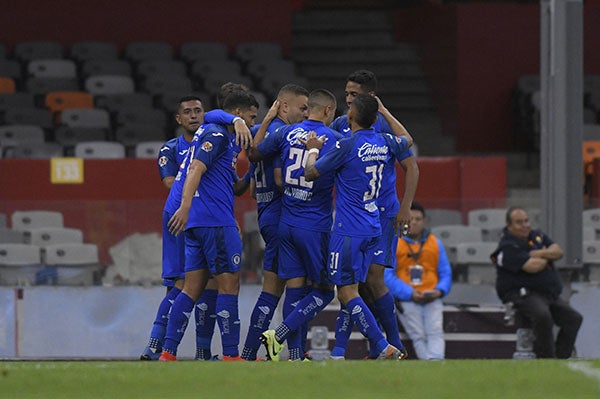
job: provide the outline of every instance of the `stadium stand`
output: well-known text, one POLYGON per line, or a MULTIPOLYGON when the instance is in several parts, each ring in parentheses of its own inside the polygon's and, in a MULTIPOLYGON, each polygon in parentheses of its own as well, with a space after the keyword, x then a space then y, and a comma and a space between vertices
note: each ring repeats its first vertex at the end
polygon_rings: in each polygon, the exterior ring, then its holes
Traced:
POLYGON ((229 51, 227 47, 224 43, 218 42, 184 42, 180 48, 180 57, 186 62, 191 65, 197 61, 206 60, 227 60, 229 51))
POLYGON ((92 76, 100 75, 123 76, 132 77, 132 68, 130 63, 124 60, 112 59, 108 60, 102 59, 89 59, 84 62, 81 68, 81 76, 85 79, 92 76))
POLYGON ((143 158, 152 159, 156 159, 161 148, 165 141, 142 141, 136 143, 134 149, 134 157, 142 159, 143 158))
POLYGON ((105 141, 91 141, 87 142, 80 142, 74 145, 74 156, 86 159, 114 159, 125 158, 126 155, 125 146, 121 143, 105 141))
POLYGON ((40 248, 34 245, 18 243, 0 243, 0 285, 31 285, 35 283, 37 273, 42 269, 40 248))
POLYGON ((131 42, 126 45, 124 57, 136 63, 148 60, 169 60, 173 58, 174 54, 174 50, 173 46, 165 42, 140 41, 138 42, 131 42))
POLYGON ((29 41, 27 42, 21 42, 16 44, 14 50, 14 56, 22 62, 26 62, 39 59, 59 59, 64 57, 64 48, 62 44, 56 41, 29 41))
POLYGON ((94 75, 87 78, 86 77, 84 85, 86 91, 94 95, 107 95, 129 93, 134 93, 135 89, 135 84, 132 78, 129 76, 113 75, 94 75))
POLYGON ((83 243, 83 233, 80 229, 60 227, 42 227, 23 231, 26 243, 35 245, 41 248, 45 248, 49 245, 67 243, 83 243))
POLYGON ((115 60, 119 57, 118 48, 116 44, 112 42, 86 41, 77 41, 71 46, 69 54, 71 58, 80 63, 90 60, 115 60))
POLYGON ((12 229, 20 231, 30 230, 30 229, 46 227, 64 227, 63 215, 61 212, 40 210, 31 210, 27 211, 16 211, 11 214, 11 223, 12 229))
POLYGON ((42 78, 77 78, 77 69, 74 61, 67 59, 34 59, 27 64, 27 73, 31 76, 42 78))

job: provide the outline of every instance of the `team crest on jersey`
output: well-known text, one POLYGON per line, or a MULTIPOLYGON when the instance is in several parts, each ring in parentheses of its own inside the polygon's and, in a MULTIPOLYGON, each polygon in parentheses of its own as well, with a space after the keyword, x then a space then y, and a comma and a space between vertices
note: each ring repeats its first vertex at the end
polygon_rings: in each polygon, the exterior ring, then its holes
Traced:
POLYGON ((401 144, 402 142, 402 138, 398 136, 394 136, 395 139, 397 143, 401 144))
POLYGON ((164 167, 168 162, 168 158, 165 156, 161 156, 159 159, 159 165, 160 167, 164 167))
POLYGON ((235 266, 236 265, 240 264, 241 260, 241 258, 240 254, 234 254, 232 258, 232 262, 235 266))
POLYGON ((205 152, 209 152, 213 150, 213 144, 207 141, 208 142, 204 142, 201 147, 205 152))

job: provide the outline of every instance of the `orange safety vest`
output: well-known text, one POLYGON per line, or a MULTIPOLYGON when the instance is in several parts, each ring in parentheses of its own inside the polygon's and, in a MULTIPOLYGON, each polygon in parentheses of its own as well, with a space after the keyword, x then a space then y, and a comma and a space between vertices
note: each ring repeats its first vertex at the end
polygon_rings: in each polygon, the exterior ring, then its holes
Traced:
POLYGON ((422 243, 411 244, 402 238, 398 240, 398 244, 396 253, 397 263, 396 273, 397 277, 411 286, 421 291, 434 290, 438 282, 438 274, 439 248, 437 239, 434 235, 429 234, 422 247, 416 263, 411 253, 417 255, 422 243), (416 264, 423 266, 422 283, 418 285, 411 284, 409 268, 416 264))

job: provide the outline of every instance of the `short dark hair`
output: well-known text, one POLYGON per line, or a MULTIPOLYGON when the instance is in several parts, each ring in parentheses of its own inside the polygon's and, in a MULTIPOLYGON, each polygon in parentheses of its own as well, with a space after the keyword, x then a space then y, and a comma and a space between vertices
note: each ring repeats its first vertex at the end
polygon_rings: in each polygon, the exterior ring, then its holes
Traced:
POLYGON ((360 127, 365 128, 370 128, 375 122, 377 118, 378 108, 378 103, 376 99, 372 96, 367 94, 358 94, 352 102, 351 106, 354 110, 353 114, 354 120, 360 127))
POLYGON ((423 206, 417 202, 412 202, 410 210, 415 210, 421 212, 424 217, 427 215, 423 206))
POLYGON ((249 92, 249 88, 244 84, 231 82, 226 82, 220 87, 219 92, 216 97, 217 105, 219 107, 224 107, 224 101, 226 97, 234 91, 238 91, 249 92))
POLYGON ((183 102, 194 101, 198 101, 202 104, 202 100, 197 96, 193 95, 187 95, 182 97, 178 100, 178 101, 176 109, 176 113, 178 113, 181 106, 183 102))
POLYGON ((278 97, 284 93, 290 93, 290 94, 298 96, 303 95, 308 97, 310 93, 305 88, 301 86, 296 84, 291 83, 285 85, 281 87, 278 93, 278 97))
POLYGON ((351 73, 347 78, 347 82, 351 81, 352 82, 358 83, 365 92, 376 92, 377 88, 377 79, 376 75, 372 72, 363 68, 362 70, 358 70, 351 73))
POLYGON ((316 89, 309 94, 308 101, 308 105, 310 109, 316 106, 320 106, 325 107, 323 106, 331 105, 335 109, 337 104, 335 96, 329 91, 325 89, 316 89))
POLYGON ((237 109, 235 108, 246 109, 250 108, 254 105, 258 110, 259 106, 258 102, 252 94, 244 91, 237 90, 230 93, 224 100, 222 109, 227 111, 237 109))

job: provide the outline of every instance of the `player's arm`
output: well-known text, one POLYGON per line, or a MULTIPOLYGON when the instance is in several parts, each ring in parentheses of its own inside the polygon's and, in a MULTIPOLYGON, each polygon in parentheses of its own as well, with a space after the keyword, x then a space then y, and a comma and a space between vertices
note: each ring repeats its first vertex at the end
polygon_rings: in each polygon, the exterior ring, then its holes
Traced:
POLYGON ((173 184, 179 169, 179 165, 176 159, 176 154, 175 156, 177 150, 175 146, 172 147, 167 144, 170 142, 166 142, 161 148, 158 155, 158 167, 162 182, 164 186, 168 190, 170 190, 173 184))
POLYGON ((320 175, 319 171, 315 168, 315 163, 324 144, 324 140, 318 137, 314 131, 310 131, 307 136, 306 141, 299 140, 306 146, 306 148, 308 151, 307 159, 304 172, 306 181, 312 181, 318 178, 320 175))
POLYGON ((262 154, 257 150, 257 145, 264 140, 268 128, 271 122, 274 120, 278 113, 279 107, 279 100, 275 100, 265 116, 258 130, 255 135, 254 139, 251 146, 247 148, 247 155, 250 161, 257 162, 263 159, 262 154))
POLYGON ((175 178, 175 176, 167 176, 162 179, 163 186, 164 185, 169 191, 172 186, 174 182, 175 178))
POLYGON ((375 96, 379 105, 379 112, 389 124, 392 131, 396 136, 402 136, 407 139, 408 147, 411 147, 413 144, 413 139, 407 129, 403 126, 401 122, 396 119, 391 113, 383 104, 379 98, 380 97, 375 96))
POLYGON ((184 183, 182 194, 181 204, 180 206, 168 222, 169 230, 172 234, 177 235, 181 233, 184 230, 187 223, 192 202, 192 199, 195 194, 200 182, 202 175, 206 172, 207 168, 205 164, 197 159, 193 159, 190 164, 187 176, 184 183))
POLYGON ((565 255, 561 247, 558 244, 554 243, 546 248, 534 250, 530 251, 530 256, 539 258, 543 258, 548 260, 553 261, 560 259, 565 255))
POLYGON ((217 109, 205 113, 204 118, 205 123, 214 123, 234 126, 236 144, 242 148, 246 148, 252 144, 252 135, 248 127, 243 119, 237 116, 231 114, 221 109, 217 109))
POLYGON ((236 196, 240 196, 244 194, 250 186, 251 178, 250 171, 248 171, 244 176, 236 181, 233 186, 234 195, 236 196))
POLYGON ((410 226, 410 209, 416 193, 419 177, 419 169, 414 156, 410 156, 400 161, 400 164, 405 173, 405 178, 404 191, 399 212, 397 213, 394 224, 396 230, 403 226, 410 226))
POLYGON ((540 272, 548 266, 550 262, 547 259, 538 257, 531 257, 522 265, 522 270, 528 273, 532 273, 532 274, 540 272))

